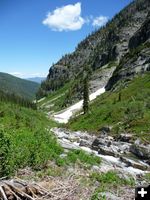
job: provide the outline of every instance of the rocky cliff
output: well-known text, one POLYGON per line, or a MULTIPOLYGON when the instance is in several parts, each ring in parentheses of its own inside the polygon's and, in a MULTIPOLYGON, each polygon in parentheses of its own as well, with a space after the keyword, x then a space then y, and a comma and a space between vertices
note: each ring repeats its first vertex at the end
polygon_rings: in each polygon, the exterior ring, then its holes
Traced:
MULTIPOLYGON (((136 0, 130 4, 119 13, 109 22, 103 27, 90 35, 78 45, 76 49, 72 54, 68 54, 64 56, 55 64, 50 68, 48 76, 46 81, 42 84, 41 89, 41 95, 45 94, 50 93, 57 90, 72 80, 81 80, 83 70, 88 66, 91 71, 90 90, 95 90, 99 87, 104 86, 107 84, 106 88, 110 89, 121 79, 129 74, 135 74, 138 72, 149 69, 149 43, 148 41, 150 33, 149 21, 150 1, 148 0, 136 0), (112 77, 109 81, 109 79, 112 75, 112 77)), ((72 99, 75 95, 79 100, 82 96, 78 94, 81 93, 81 81, 77 81, 79 83, 71 87, 75 89, 72 93, 72 99)))
POLYGON ((120 82, 124 83, 131 79, 136 75, 143 73, 147 71, 150 71, 150 12, 149 12, 145 20, 139 29, 139 30, 136 31, 130 39, 129 41, 128 48, 129 49, 128 53, 123 56, 119 63, 119 64, 113 74, 113 75, 108 82, 106 89, 108 89, 108 90, 112 88, 115 89, 117 85, 119 85, 120 82))

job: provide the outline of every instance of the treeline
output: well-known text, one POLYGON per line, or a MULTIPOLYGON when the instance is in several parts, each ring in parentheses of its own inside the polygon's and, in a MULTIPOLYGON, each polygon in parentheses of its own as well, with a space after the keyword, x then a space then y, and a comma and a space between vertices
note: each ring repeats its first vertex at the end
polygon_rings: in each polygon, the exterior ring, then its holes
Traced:
POLYGON ((31 108, 35 110, 37 109, 37 108, 36 104, 30 101, 29 100, 14 94, 15 93, 6 93, 0 90, 0 101, 3 102, 8 102, 16 104, 24 107, 31 108))
POLYGON ((59 80, 53 80, 47 79, 41 83, 41 85, 36 94, 36 99, 38 100, 43 97, 46 96, 51 93, 59 89, 65 85, 65 83, 67 83, 67 81, 65 81, 62 77, 61 79, 61 76, 59 80))

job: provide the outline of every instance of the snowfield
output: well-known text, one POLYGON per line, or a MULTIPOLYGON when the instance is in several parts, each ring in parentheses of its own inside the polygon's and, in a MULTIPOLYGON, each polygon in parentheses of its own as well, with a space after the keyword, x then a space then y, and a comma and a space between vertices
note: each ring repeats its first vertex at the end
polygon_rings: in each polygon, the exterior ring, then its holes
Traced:
MULTIPOLYGON (((83 101, 82 99, 81 101, 80 101, 77 103, 71 106, 63 111, 62 111, 59 113, 54 115, 54 120, 60 123, 67 123, 72 116, 77 112, 82 109, 83 101)), ((97 91, 89 95, 89 100, 91 101, 93 100, 98 96, 104 93, 105 91, 105 87, 98 89, 97 91)))

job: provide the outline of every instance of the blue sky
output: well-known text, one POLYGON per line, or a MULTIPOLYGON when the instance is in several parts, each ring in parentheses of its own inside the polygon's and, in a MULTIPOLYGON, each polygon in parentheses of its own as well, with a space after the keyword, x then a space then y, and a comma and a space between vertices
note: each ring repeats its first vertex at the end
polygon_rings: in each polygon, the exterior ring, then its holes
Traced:
POLYGON ((85 38, 88 34, 106 23, 107 20, 112 18, 114 15, 132 1, 130 0, 0 0, 0 71, 10 73, 22 77, 46 76, 51 65, 51 64, 56 62, 66 53, 72 52, 80 41, 85 38))

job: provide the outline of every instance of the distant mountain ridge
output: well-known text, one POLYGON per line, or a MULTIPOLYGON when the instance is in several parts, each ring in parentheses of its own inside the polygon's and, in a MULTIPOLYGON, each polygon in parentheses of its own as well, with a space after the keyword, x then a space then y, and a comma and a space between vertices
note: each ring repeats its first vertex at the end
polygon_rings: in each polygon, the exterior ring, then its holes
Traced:
POLYGON ((36 93, 39 87, 39 84, 31 81, 22 79, 9 74, 0 72, 0 90, 6 93, 13 94, 14 92, 14 94, 27 99, 31 100, 35 99, 36 93))
POLYGON ((32 82, 40 83, 46 79, 46 77, 30 77, 32 78, 28 78, 25 80, 34 81, 32 82))

